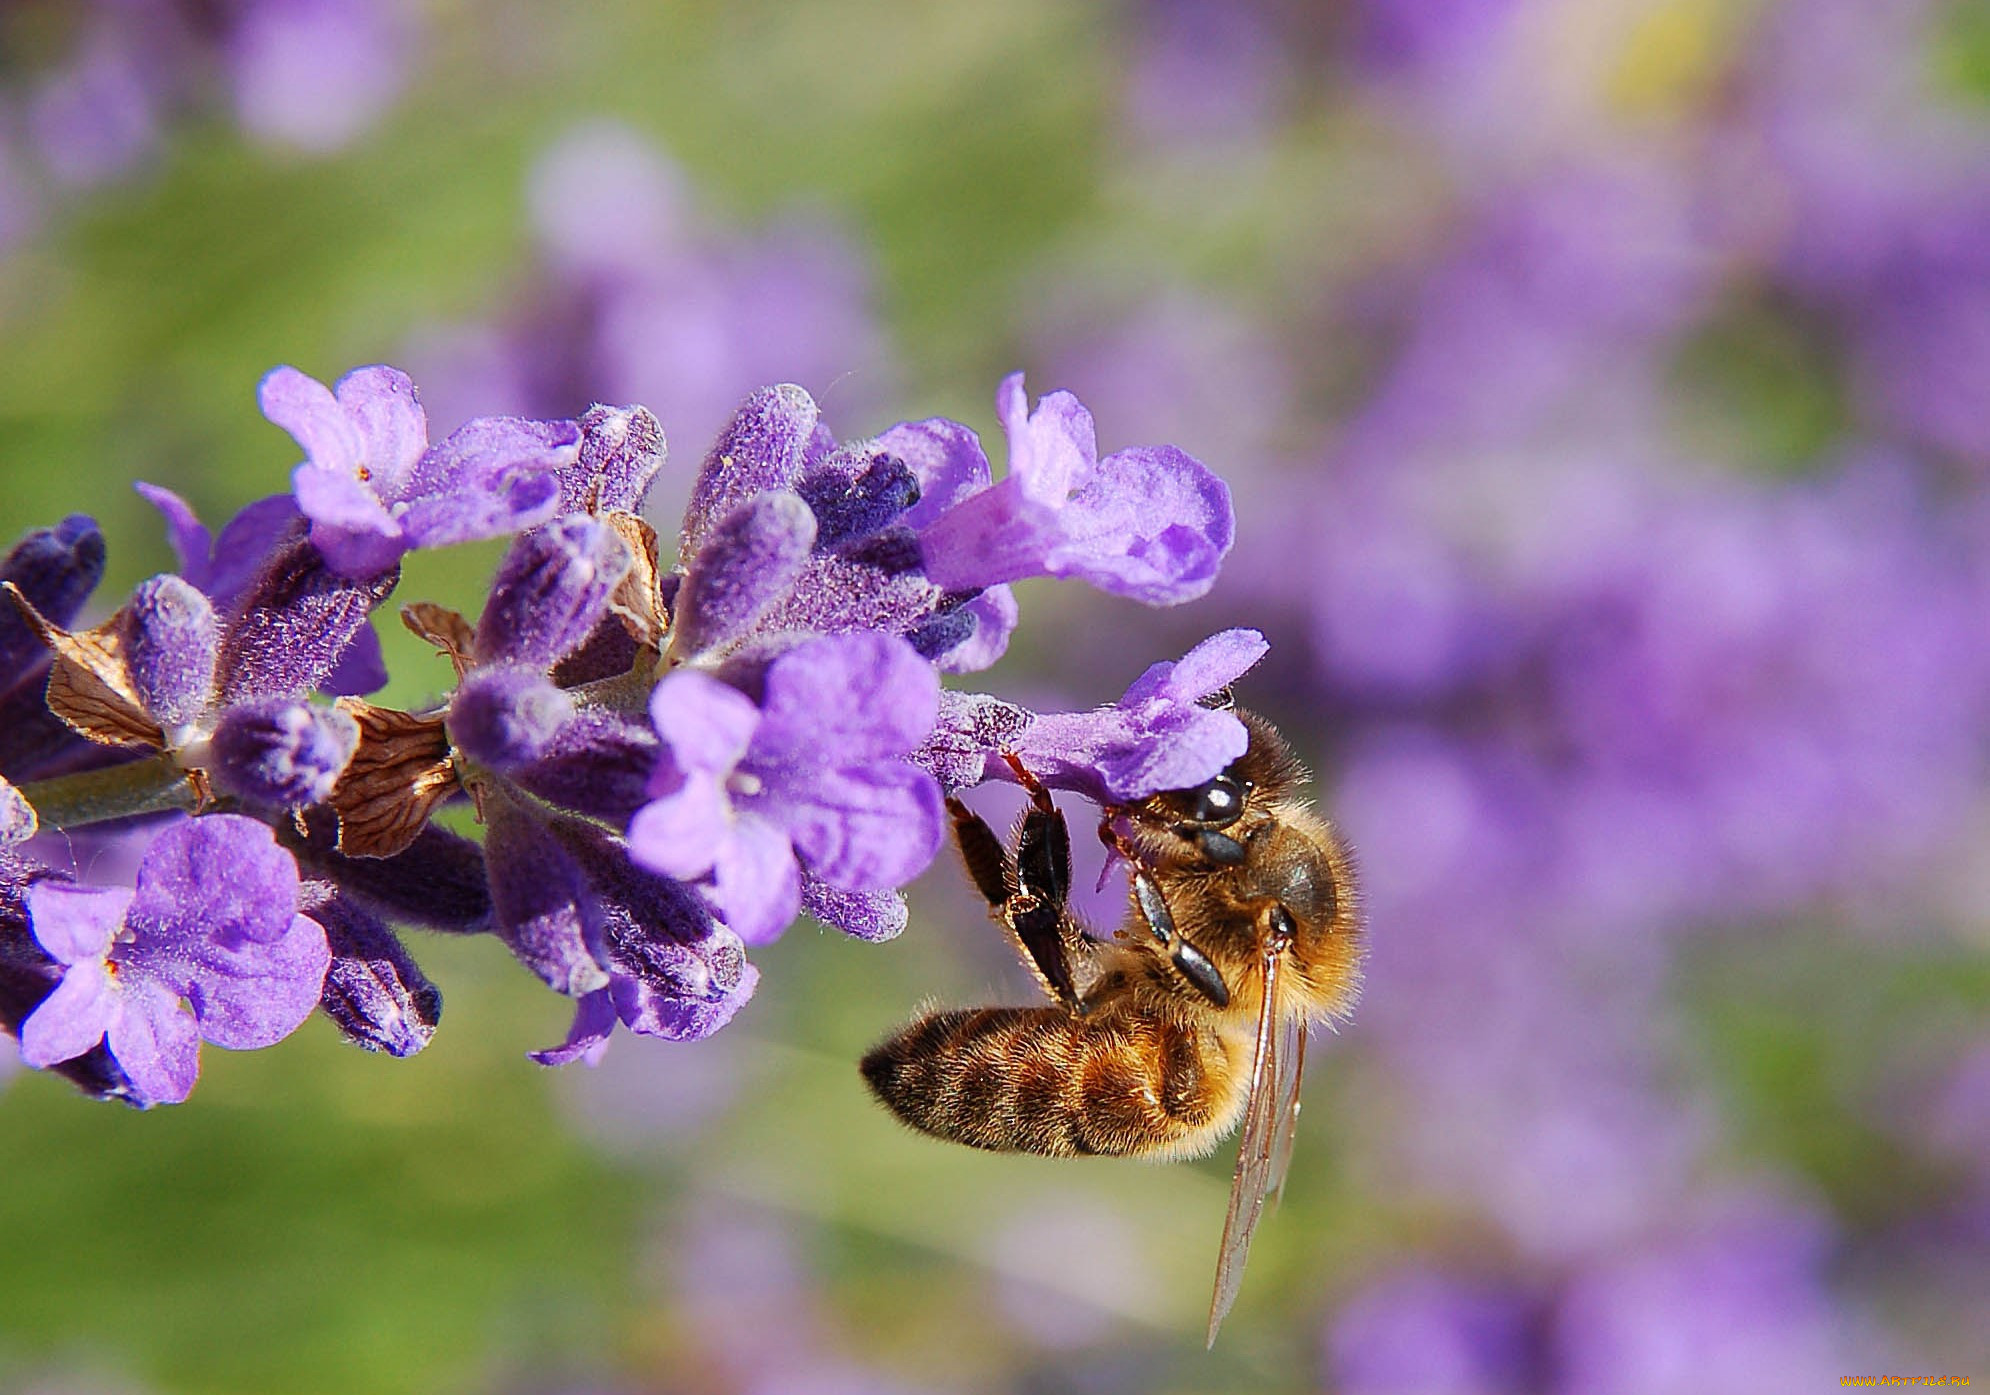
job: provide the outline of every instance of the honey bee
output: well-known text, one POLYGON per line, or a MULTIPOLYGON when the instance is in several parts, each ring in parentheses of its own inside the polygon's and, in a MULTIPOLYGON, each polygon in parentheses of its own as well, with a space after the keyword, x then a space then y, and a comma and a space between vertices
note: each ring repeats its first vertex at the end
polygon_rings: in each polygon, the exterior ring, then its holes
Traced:
POLYGON ((1013 757, 1009 763, 1031 797, 1011 851, 959 800, 948 800, 956 838, 969 875, 1053 1005, 949 1010, 927 1014, 865 1056, 860 1069, 878 1099, 903 1122, 934 1136, 986 1149, 1063 1156, 1097 1154, 1169 1160, 1204 1156, 1244 1121, 1207 1328, 1210 1345, 1235 1299, 1253 1233, 1268 1195, 1282 1189, 1293 1145, 1308 1024, 1348 1013, 1358 992, 1363 943, 1349 851, 1300 795, 1308 774, 1270 722, 1239 709, 1250 738, 1245 754, 1206 784, 1104 809, 1099 836, 1129 865, 1129 913, 1110 941, 1089 933, 1067 907, 1071 876, 1069 828, 1044 787, 1013 757))

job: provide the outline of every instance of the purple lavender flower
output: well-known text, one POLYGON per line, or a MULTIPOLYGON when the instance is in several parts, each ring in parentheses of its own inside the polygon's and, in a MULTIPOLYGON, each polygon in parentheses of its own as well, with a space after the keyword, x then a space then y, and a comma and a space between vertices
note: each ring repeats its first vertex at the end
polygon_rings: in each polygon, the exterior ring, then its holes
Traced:
POLYGON ((329 563, 349 577, 369 577, 385 572, 408 550, 498 536, 544 522, 559 504, 559 470, 574 461, 580 434, 574 424, 499 417, 473 419, 435 447, 428 444, 427 421, 412 382, 396 368, 373 366, 352 370, 332 390, 292 368, 280 367, 265 377, 258 394, 265 417, 291 433, 308 456, 293 477, 299 509, 312 521, 311 538, 329 563))
MULTIPOLYGON (((976 589, 1037 575, 1079 577, 1108 592, 1155 605, 1176 604, 1207 592, 1235 533, 1228 488, 1199 462, 1173 447, 1137 447, 1098 460, 1093 418, 1069 393, 1051 393, 1029 412, 1020 373, 1003 380, 996 402, 1010 450, 1010 473, 1000 482, 966 494, 919 532, 927 575, 945 590, 976 589)), ((985 461, 956 463, 954 477, 989 478, 985 461)))
POLYGON ((102 1041, 148 1104, 181 1102, 194 1087, 200 1039, 228 1049, 260 1049, 288 1036, 317 1005, 330 957, 323 928, 298 912, 298 880, 294 864, 260 822, 224 813, 176 825, 159 836, 141 862, 136 890, 95 890, 44 881, 28 889, 27 904, 35 939, 64 968, 60 984, 21 1026, 21 1051, 27 1064, 45 1068, 81 1055, 102 1041))
POLYGON ((409 77, 411 39, 402 8, 389 0, 251 0, 241 10, 227 41, 237 113, 244 129, 260 141, 320 154, 343 148, 373 126, 400 95, 409 77))
POLYGON ((898 887, 925 868, 939 848, 945 822, 938 788, 930 775, 902 760, 926 737, 934 721, 939 686, 932 669, 901 641, 878 634, 853 634, 819 639, 790 650, 767 668, 761 703, 702 672, 681 668, 662 680, 652 698, 650 715, 666 747, 651 784, 652 801, 631 822, 629 837, 634 857, 660 873, 685 880, 710 879, 712 900, 731 927, 750 945, 776 937, 800 910, 802 871, 846 892, 882 892, 898 887))
POLYGON ((1232 714, 1200 705, 1253 667, 1269 648, 1261 635, 1252 630, 1228 630, 1204 640, 1180 660, 1154 664, 1133 683, 1117 704, 1087 712, 1035 715, 992 700, 949 702, 937 730, 921 751, 921 761, 942 774, 949 789, 967 788, 988 778, 1016 779, 1002 753, 1013 754, 1045 785, 1081 793, 1102 805, 1135 801, 1163 790, 1187 788, 1209 779, 1243 754, 1249 740, 1242 722, 1232 714))

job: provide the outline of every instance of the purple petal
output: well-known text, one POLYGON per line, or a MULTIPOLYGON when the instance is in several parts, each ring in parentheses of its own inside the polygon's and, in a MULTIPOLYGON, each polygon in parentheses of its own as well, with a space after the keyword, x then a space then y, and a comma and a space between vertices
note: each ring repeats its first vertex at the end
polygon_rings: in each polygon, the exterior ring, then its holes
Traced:
POLYGON ((987 695, 942 690, 934 731, 913 755, 914 762, 933 773, 948 793, 977 786, 989 777, 999 752, 1015 750, 1036 718, 1025 709, 987 695))
POLYGON ((357 473, 365 463, 364 444, 358 428, 338 402, 331 389, 288 365, 276 368, 264 377, 258 389, 259 404, 265 418, 290 433, 313 466, 323 472, 344 477, 357 483, 357 473))
POLYGON ((673 622, 671 645, 680 654, 697 655, 724 647, 744 637, 761 617, 790 591, 806 565, 817 538, 817 521, 809 505, 792 490, 769 490, 747 499, 711 529, 683 581, 673 622))
POLYGON ((187 580, 170 574, 149 578, 135 589, 122 613, 120 626, 127 674, 146 712, 173 738, 174 731, 201 716, 211 703, 220 626, 208 598, 187 580))
POLYGON ((178 561, 180 573, 199 586, 210 561, 213 538, 210 532, 200 521, 190 505, 174 491, 141 481, 134 484, 135 490, 158 510, 165 521, 169 543, 178 561))
POLYGON ((1062 539, 1049 553, 1045 568, 1050 576, 1076 576, 1107 592, 1152 605, 1173 605, 1207 593, 1234 538, 1234 515, 1228 486, 1192 457, 1170 446, 1123 450, 1100 464, 1095 476, 1071 498, 1059 515, 1062 539))
POLYGON ((1190 705, 1232 683, 1257 664, 1268 651, 1269 644, 1258 630, 1236 628, 1217 633, 1200 642, 1178 661, 1164 661, 1153 665, 1127 689, 1120 706, 1132 707, 1157 698, 1190 705))
POLYGON ((101 1042, 119 1010, 119 995, 103 960, 87 959, 70 966, 55 989, 31 1013, 20 1027, 20 1055, 28 1066, 43 1069, 84 1054, 101 1042))
POLYGON ((1024 498, 1059 508, 1073 490, 1090 482, 1097 463, 1095 426, 1091 415, 1071 393, 1060 391, 1041 397, 1035 411, 1024 415, 1027 401, 1021 372, 1007 377, 998 389, 997 407, 1008 442, 1008 477, 1019 481, 1024 498))
POLYGON ((103 958, 110 950, 114 937, 122 927, 134 893, 126 888, 90 888, 45 880, 34 883, 26 892, 26 904, 35 939, 52 958, 65 965, 103 958))
POLYGON ((320 1003, 331 957, 325 932, 315 919, 294 914, 284 932, 273 940, 212 941, 187 954, 185 961, 195 969, 183 988, 198 1021, 200 1037, 227 1049, 260 1049, 274 1044, 295 1031, 320 1003))
POLYGON ((945 836, 944 806, 937 782, 925 771, 905 763, 881 762, 855 769, 820 773, 779 803, 768 802, 767 816, 780 820, 808 872, 828 884, 847 891, 888 891, 913 879, 931 863, 945 836))
POLYGON ((974 627, 968 638, 937 655, 934 661, 939 672, 959 674, 982 671, 991 666, 1005 654, 1011 637, 1019 621, 1019 608, 1012 590, 1005 584, 989 588, 961 608, 961 612, 973 618, 974 627))
POLYGON ((560 493, 559 472, 576 458, 579 434, 573 421, 545 422, 506 417, 472 419, 426 453, 413 475, 402 525, 414 546, 432 547, 504 535, 545 523, 557 510, 560 493))
POLYGON ((1057 506, 1025 497, 1020 481, 1011 476, 961 502, 920 533, 919 540, 927 576, 937 585, 949 591, 967 591, 1046 574, 1047 558, 1064 541, 1057 506))
POLYGON ((390 676, 385 666, 384 654, 377 633, 369 623, 360 626, 318 685, 324 693, 334 696, 366 696, 385 686, 390 676))
POLYGON ((705 1039, 725 1026, 753 994, 759 981, 758 969, 747 963, 737 986, 716 1001, 665 997, 635 980, 618 978, 612 987, 617 1010, 625 1024, 639 1034, 680 1042, 705 1039))
POLYGON ((1098 756, 1097 767, 1103 775, 1108 793, 1116 800, 1133 801, 1161 791, 1191 788, 1211 778, 1243 755, 1248 745, 1248 731, 1232 713, 1191 709, 1168 727, 1152 729, 1123 742, 1111 744, 1098 756))
POLYGON ((546 1066, 563 1066, 584 1059, 589 1065, 596 1064, 607 1044, 617 1020, 616 1010, 609 989, 604 987, 580 997, 576 1005, 575 1015, 564 1043, 559 1047, 528 1053, 531 1060, 546 1066))
POLYGON ((767 671, 761 728, 755 735, 749 763, 756 767, 817 766, 829 761, 848 765, 906 754, 916 748, 931 731, 938 708, 938 675, 904 640, 874 632, 829 636, 803 644, 781 656, 767 671))
POLYGON ((298 875, 292 855, 275 844, 272 829, 257 820, 234 814, 211 814, 172 825, 155 838, 140 863, 135 894, 124 920, 136 937, 127 957, 134 963, 161 955, 197 964, 209 946, 230 950, 244 943, 273 944, 289 937, 298 902, 298 875))
POLYGON ((679 668, 664 678, 652 693, 650 708, 652 723, 669 749, 675 769, 688 773, 704 773, 722 776, 731 772, 745 755, 762 720, 761 712, 745 694, 699 671, 679 668))
POLYGON ((687 509, 678 555, 697 556, 710 529, 747 499, 768 489, 790 489, 800 480, 819 413, 814 401, 802 388, 789 384, 757 390, 740 405, 706 458, 687 509))
POLYGON ((223 528, 215 541, 212 560, 197 574, 184 573, 209 596, 218 610, 227 610, 244 594, 276 550, 300 531, 302 517, 294 495, 286 493, 264 497, 243 507, 223 528))
POLYGON ((976 434, 963 424, 940 417, 895 425, 876 439, 875 448, 903 460, 912 470, 921 488, 921 499, 898 520, 914 530, 922 530, 963 499, 990 486, 992 470, 976 434))
POLYGON ((852 892, 828 885, 811 877, 804 877, 802 903, 804 912, 819 921, 860 939, 877 942, 893 939, 903 932, 909 922, 909 911, 904 897, 894 892, 852 892))
POLYGON ((357 722, 348 712, 299 699, 267 698, 227 707, 220 716, 213 735, 213 773, 223 789, 255 804, 295 807, 321 802, 328 797, 357 749, 360 735, 357 722))
POLYGON ((371 489, 380 499, 391 502, 405 497, 411 474, 429 444, 427 421, 412 380, 402 371, 383 364, 353 369, 337 383, 334 395, 358 434, 371 489))
POLYGON ((732 834, 733 813, 722 788, 709 773, 689 773, 676 791, 645 804, 630 821, 628 839, 632 855, 645 866, 670 878, 695 879, 711 871, 732 834))
POLYGON ((305 463, 293 472, 293 489, 300 511, 311 520, 311 539, 327 562, 343 575, 357 579, 376 575, 394 566, 410 546, 402 526, 360 479, 305 463))
POLYGON ((715 867, 716 879, 715 902, 729 926, 747 945, 764 944, 778 937, 794 919, 800 909, 800 872, 788 836, 777 826, 754 817, 739 818, 734 834, 722 847, 715 867))
POLYGON ((189 1096, 197 1078, 199 1034, 193 1017, 181 1009, 178 994, 157 984, 141 982, 122 991, 120 1008, 106 1032, 108 1048, 147 1104, 180 1103, 189 1096))

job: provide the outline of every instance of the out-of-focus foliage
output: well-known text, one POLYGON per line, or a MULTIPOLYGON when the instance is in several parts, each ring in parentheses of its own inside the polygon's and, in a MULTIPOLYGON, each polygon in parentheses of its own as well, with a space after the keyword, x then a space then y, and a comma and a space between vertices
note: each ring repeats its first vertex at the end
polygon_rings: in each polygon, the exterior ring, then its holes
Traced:
MULTIPOLYGON (((981 1156, 906 1135, 865 1099, 853 1062, 922 1002, 1021 1001, 1029 990, 949 867, 915 887, 913 929, 884 947, 798 933, 766 951, 769 985, 721 1038, 684 1047, 620 1040, 599 1070, 542 1074, 522 1059, 564 1024, 491 945, 424 944, 452 984, 449 1031, 407 1063, 340 1050, 320 1022, 286 1051, 214 1059, 195 1107, 140 1116, 89 1107, 25 1072, 0 1084, 0 1389, 492 1391, 1746 1391, 1816 1389, 1845 1374, 1990 1374, 1990 809, 1983 776, 1990 661, 1990 11, 1967 0, 1371 0, 1008 5, 682 3, 555 7, 476 0, 156 2, 0 8, 0 534, 89 509, 112 538, 110 596, 168 561, 134 477, 180 488, 211 518, 282 486, 295 452, 253 409, 263 370, 405 360, 444 431, 475 411, 573 412, 593 397, 658 399, 683 490, 710 427, 749 386, 797 377, 845 438, 936 412, 992 427, 986 387, 1013 366, 1093 407, 1105 449, 1169 439, 1209 461, 1237 489, 1240 541, 1212 600, 1161 616, 1035 584, 996 691, 1092 703, 1226 622, 1264 629, 1274 656, 1244 687, 1320 769, 1322 798, 1364 856, 1375 952, 1363 1011, 1317 1043, 1294 1176, 1214 1355, 1198 1342, 1228 1162, 1163 1167, 981 1156)), ((413 558, 404 594, 462 601, 491 549, 413 558)), ((433 662, 408 635, 383 634, 397 675, 433 662)))

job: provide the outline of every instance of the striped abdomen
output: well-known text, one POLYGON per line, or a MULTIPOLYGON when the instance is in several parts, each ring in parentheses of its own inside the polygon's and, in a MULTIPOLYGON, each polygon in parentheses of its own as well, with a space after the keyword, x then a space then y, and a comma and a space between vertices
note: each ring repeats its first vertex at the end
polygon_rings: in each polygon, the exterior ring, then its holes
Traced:
POLYGON ((927 1016, 869 1053, 860 1068, 879 1099, 907 1124, 939 1137, 986 1149, 1063 1156, 1082 1154, 1190 1156, 1209 1150, 1233 1126, 1240 1108, 1248 1059, 1239 1071, 1214 1032, 1184 1028, 1164 1019, 1120 1013, 1088 1022, 1058 1007, 945 1011, 927 1016))

